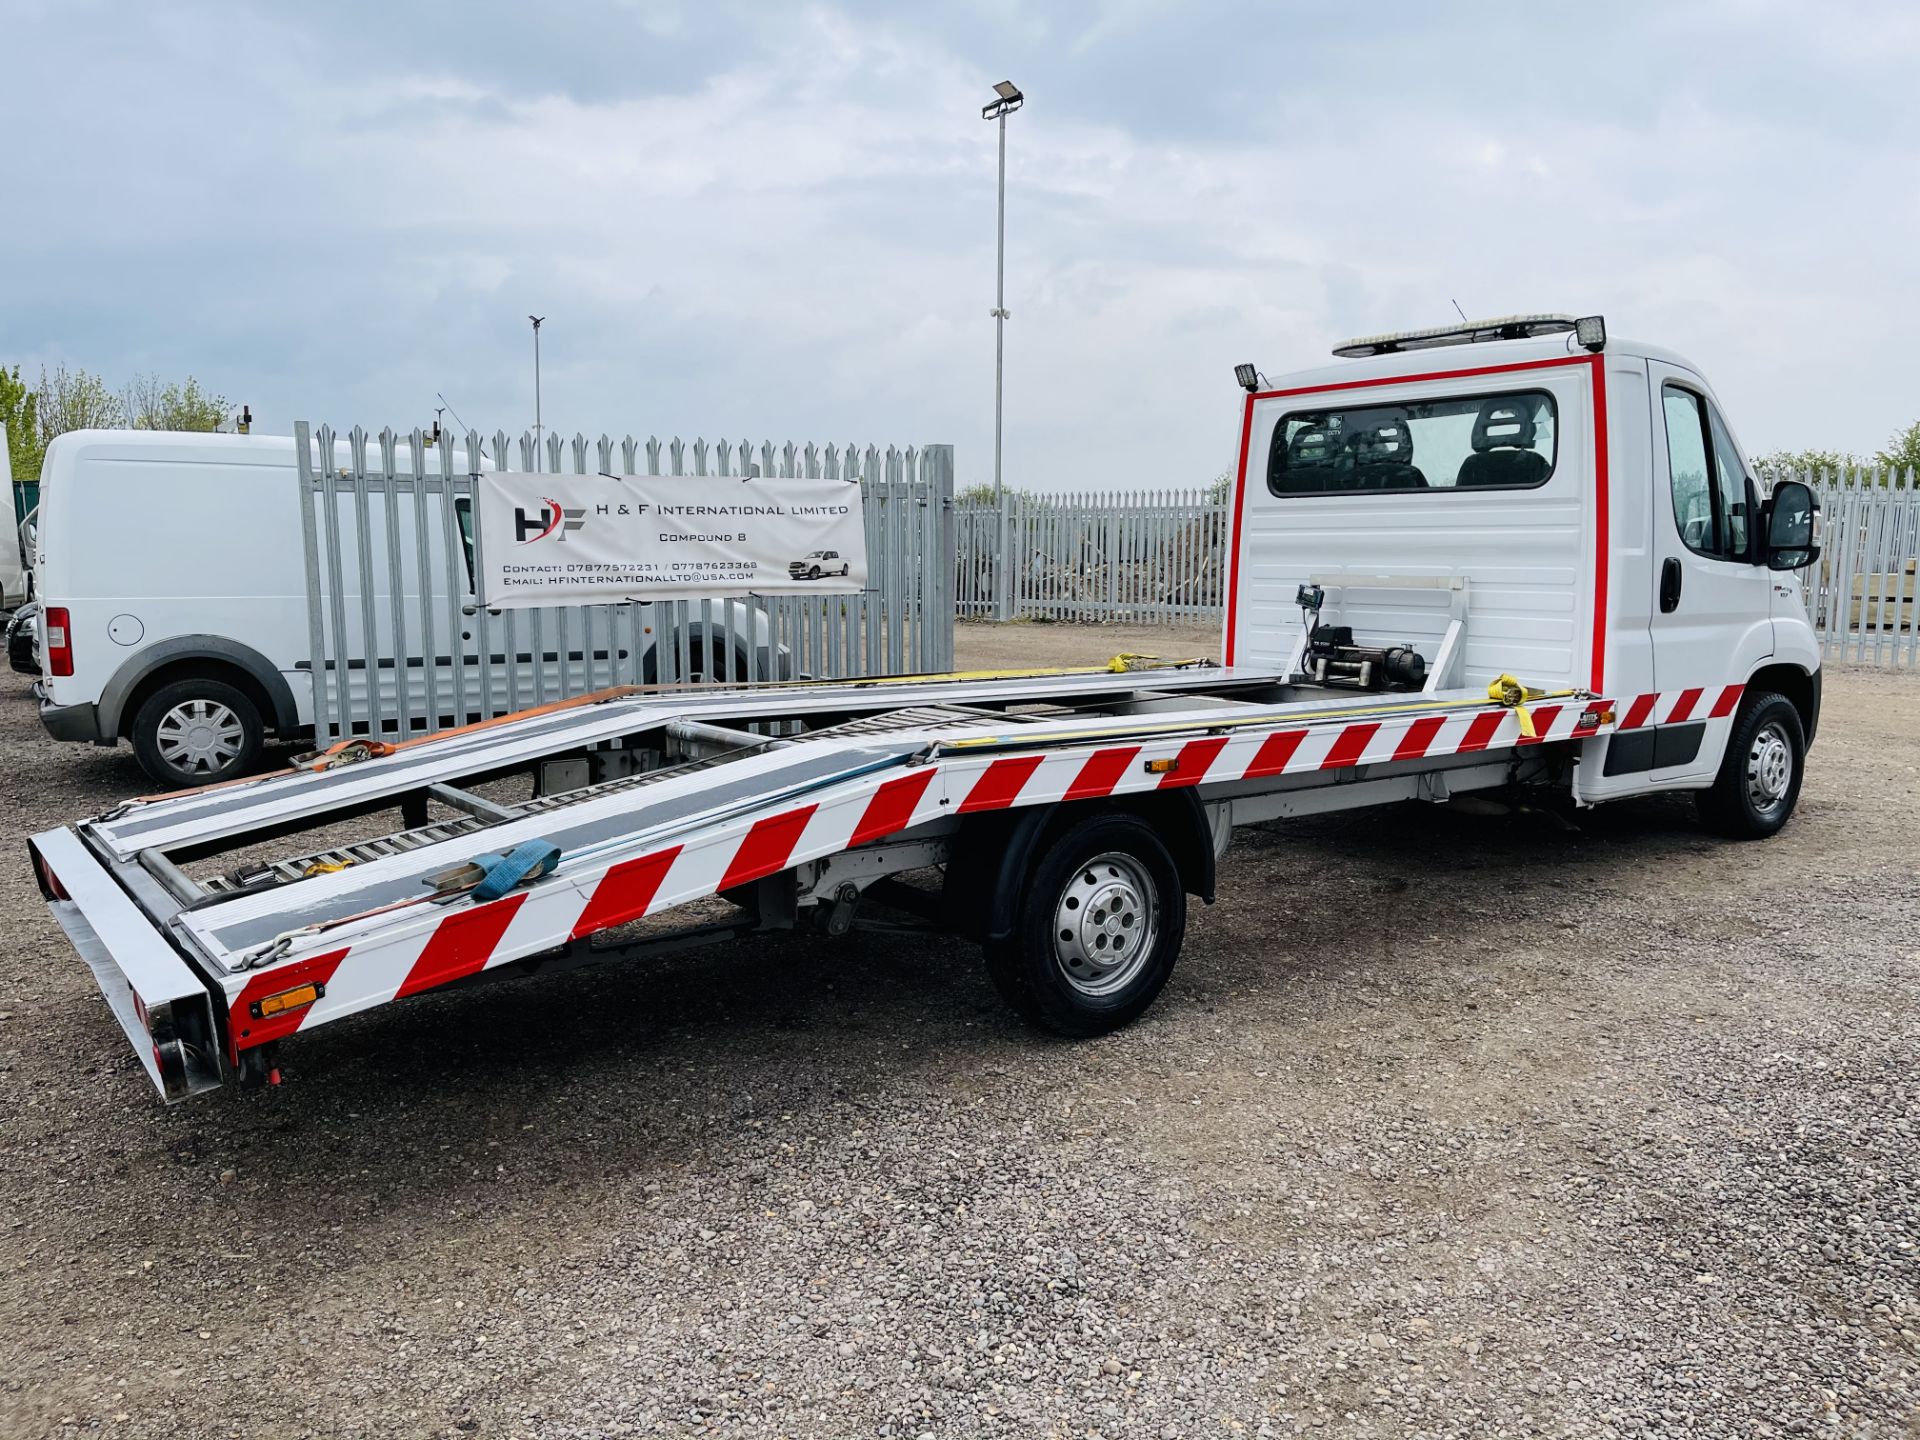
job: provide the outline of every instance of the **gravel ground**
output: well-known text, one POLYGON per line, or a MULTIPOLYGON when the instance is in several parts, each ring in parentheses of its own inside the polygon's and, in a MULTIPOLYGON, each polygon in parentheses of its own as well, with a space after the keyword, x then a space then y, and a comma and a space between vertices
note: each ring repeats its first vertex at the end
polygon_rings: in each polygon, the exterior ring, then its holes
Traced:
MULTIPOLYGON (((1835 672, 1799 815, 1775 841, 1736 847, 1704 837, 1681 802, 1633 803, 1573 819, 1407 808, 1246 833, 1226 862, 1220 903, 1195 909, 1181 970, 1141 1024, 1090 1044, 1051 1041, 1009 1020, 965 944, 893 937, 767 938, 663 961, 424 997, 289 1045, 283 1088, 163 1109, 37 898, 19 849, 0 875, 0 1423, 5 1435, 593 1437, 635 1435, 977 1436, 1904 1435, 1920 1432, 1920 1124, 1916 1114, 1920 957, 1920 676, 1835 672)), ((0 699, 0 794, 23 834, 143 787, 129 757, 46 743, 22 691, 0 699)), ((963 663, 1086 661, 1149 645, 1110 630, 964 627, 963 663)), ((1197 637, 1148 633, 1170 655, 1197 637)))

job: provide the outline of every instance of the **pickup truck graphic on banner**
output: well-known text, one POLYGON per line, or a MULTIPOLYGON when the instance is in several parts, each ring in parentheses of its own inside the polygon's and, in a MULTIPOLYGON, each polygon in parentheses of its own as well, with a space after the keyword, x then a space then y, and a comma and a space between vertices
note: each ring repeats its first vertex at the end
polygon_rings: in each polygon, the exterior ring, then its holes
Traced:
POLYGON ((844 577, 850 574, 850 561, 837 550, 820 550, 810 552, 805 556, 790 563, 787 570, 791 578, 816 580, 826 577, 844 577))
POLYGON ((860 486, 838 479, 586 475, 492 472, 480 476, 476 556, 481 602, 492 608, 510 608, 747 594, 858 593, 867 586, 867 563, 860 486))

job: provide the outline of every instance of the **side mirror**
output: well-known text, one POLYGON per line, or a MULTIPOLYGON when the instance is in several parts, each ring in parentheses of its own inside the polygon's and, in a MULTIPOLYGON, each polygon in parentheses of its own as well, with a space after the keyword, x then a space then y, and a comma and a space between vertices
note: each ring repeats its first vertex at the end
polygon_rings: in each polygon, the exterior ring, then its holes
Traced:
POLYGON ((1794 570, 1810 565, 1818 558, 1821 549, 1818 502, 1811 488, 1799 481, 1782 481, 1775 486, 1766 506, 1766 565, 1772 570, 1794 570))

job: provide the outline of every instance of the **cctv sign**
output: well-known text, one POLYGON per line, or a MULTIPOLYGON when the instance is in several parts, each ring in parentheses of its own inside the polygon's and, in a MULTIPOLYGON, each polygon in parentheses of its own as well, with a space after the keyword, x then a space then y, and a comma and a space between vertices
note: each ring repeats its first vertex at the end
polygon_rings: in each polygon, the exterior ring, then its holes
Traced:
POLYGON ((868 580, 860 485, 837 479, 582 475, 486 472, 479 476, 474 558, 481 602, 496 609, 749 594, 841 594, 861 592, 868 580))

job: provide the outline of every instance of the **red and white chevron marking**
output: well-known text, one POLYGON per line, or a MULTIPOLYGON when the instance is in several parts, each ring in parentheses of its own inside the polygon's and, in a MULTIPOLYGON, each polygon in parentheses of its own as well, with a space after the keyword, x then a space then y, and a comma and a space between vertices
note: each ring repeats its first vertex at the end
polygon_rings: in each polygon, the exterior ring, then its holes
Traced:
POLYGON ((1729 685, 1720 687, 1695 688, 1641 695, 1616 703, 1616 728, 1623 731, 1652 726, 1724 718, 1732 715, 1744 693, 1745 685, 1729 685))
POLYGON ((569 942, 945 816, 1197 785, 1342 770, 1353 766, 1493 751, 1605 733, 1594 720, 1611 706, 1619 729, 1730 715, 1743 687, 1639 695, 1631 701, 1546 702, 1530 706, 1537 738, 1524 739, 1514 710, 1496 707, 1447 714, 1256 727, 1193 738, 1101 743, 1067 740, 1043 752, 973 757, 961 749, 942 753, 934 762, 834 785, 811 801, 697 830, 676 842, 610 863, 591 861, 493 902, 401 912, 355 932, 334 932, 331 948, 247 975, 230 1003, 233 1048, 244 1049, 569 942), (260 1021, 250 1014, 255 1001, 313 981, 325 988, 324 997, 304 1010, 260 1021), (1157 774, 1148 765, 1166 760, 1174 766, 1157 774))

